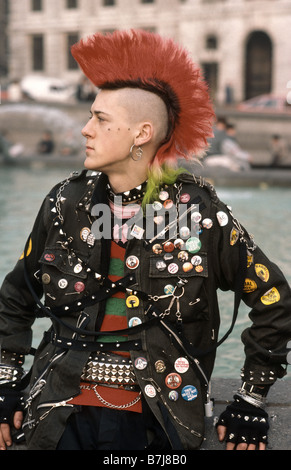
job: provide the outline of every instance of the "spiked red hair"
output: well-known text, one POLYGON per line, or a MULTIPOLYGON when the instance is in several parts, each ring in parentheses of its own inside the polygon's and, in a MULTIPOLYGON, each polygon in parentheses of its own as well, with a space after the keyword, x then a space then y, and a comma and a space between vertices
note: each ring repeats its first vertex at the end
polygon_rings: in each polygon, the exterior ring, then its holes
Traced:
POLYGON ((95 86, 101 89, 118 89, 128 87, 140 88, 155 93, 161 97, 167 106, 169 118, 169 129, 167 138, 161 145, 155 157, 155 162, 160 164, 169 159, 188 158, 205 150, 207 143, 207 138, 212 136, 212 127, 214 115, 213 109, 209 98, 207 86, 201 77, 199 68, 194 64, 188 52, 170 39, 164 39, 157 34, 136 30, 118 31, 105 35, 98 33, 72 46, 72 55, 79 64, 84 73, 95 86))

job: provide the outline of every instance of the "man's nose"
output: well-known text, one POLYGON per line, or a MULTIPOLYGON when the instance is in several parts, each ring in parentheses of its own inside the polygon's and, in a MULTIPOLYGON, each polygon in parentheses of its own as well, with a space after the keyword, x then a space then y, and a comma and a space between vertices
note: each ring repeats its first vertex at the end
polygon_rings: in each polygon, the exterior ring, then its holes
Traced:
POLYGON ((91 136, 92 136, 92 126, 90 126, 91 120, 89 120, 82 130, 81 132, 84 137, 91 136))

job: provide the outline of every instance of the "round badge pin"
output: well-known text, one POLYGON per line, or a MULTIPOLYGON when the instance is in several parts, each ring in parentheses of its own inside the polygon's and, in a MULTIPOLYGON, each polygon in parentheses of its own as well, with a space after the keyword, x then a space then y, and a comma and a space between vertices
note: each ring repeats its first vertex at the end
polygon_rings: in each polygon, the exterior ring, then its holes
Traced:
POLYGON ((156 225, 161 225, 163 223, 164 219, 164 217, 162 216, 155 216, 154 219, 153 219, 156 225))
POLYGON ((84 227, 80 232, 80 237, 82 241, 86 242, 89 235, 91 231, 88 227, 84 227))
POLYGON ((168 265, 164 262, 166 261, 160 260, 156 262, 156 268, 159 269, 157 270, 161 272, 165 270, 167 266, 168 265))
POLYGON ((176 239, 174 242, 174 247, 180 250, 183 250, 185 246, 185 241, 179 238, 180 239, 176 239))
POLYGON ((202 225, 203 227, 207 229, 210 229, 213 225, 213 221, 209 218, 205 218, 204 220, 203 218, 202 225))
POLYGON ((47 285, 48 284, 50 283, 51 279, 49 274, 45 273, 42 276, 42 280, 43 284, 47 285))
POLYGON ((192 213, 191 216, 191 220, 196 223, 199 223, 202 219, 202 215, 198 212, 196 211, 192 213))
POLYGON ((161 202, 157 201, 154 201, 152 205, 152 208, 156 211, 157 211, 161 210, 163 206, 161 202))
POLYGON ((168 268, 168 272, 171 274, 176 274, 178 272, 179 268, 177 264, 176 263, 173 263, 169 264, 168 268))
POLYGON ((68 285, 68 281, 65 279, 60 279, 58 282, 58 287, 61 289, 65 289, 68 285))
POLYGON ((195 270, 198 274, 199 273, 203 272, 204 269, 202 265, 199 265, 195 266, 195 270))
POLYGON ((142 322, 140 318, 136 317, 132 317, 129 321, 128 325, 129 325, 130 328, 136 326, 140 325, 142 322))
POLYGON ((228 216, 225 212, 221 211, 220 211, 216 214, 218 222, 220 226, 226 226, 228 222, 228 216))
POLYGON ((175 361, 174 366, 175 369, 178 373, 182 374, 188 371, 189 367, 189 362, 186 358, 182 357, 180 357, 175 361))
POLYGON ((156 395, 156 390, 153 385, 147 384, 149 385, 146 385, 144 390, 147 397, 148 396, 150 398, 154 398, 156 395))
POLYGON ((126 300, 126 304, 128 308, 135 308, 139 306, 139 299, 138 297, 134 295, 129 295, 126 300))
POLYGON ((141 357, 137 357, 139 358, 136 358, 134 362, 134 366, 139 370, 143 370, 147 367, 148 363, 146 359, 147 358, 141 357))
POLYGON ((166 201, 169 197, 169 193, 166 191, 161 191, 159 194, 159 199, 162 201, 166 201))
POLYGON ((179 231, 181 238, 186 239, 190 236, 191 232, 189 228, 186 226, 182 227, 181 228, 179 231))
POLYGON ((85 284, 82 282, 79 281, 74 284, 74 289, 75 291, 80 293, 84 291, 85 289, 85 284))
POLYGON ((164 361, 162 360, 157 360, 154 365, 155 367, 156 372, 158 373, 162 373, 166 370, 166 366, 164 361))
POLYGON ((165 286, 164 289, 164 293, 167 295, 173 294, 175 290, 175 287, 173 285, 169 284, 165 286))
POLYGON ((155 244, 154 246, 153 244, 152 251, 156 254, 161 254, 163 252, 163 248, 161 244, 155 244))
POLYGON ((179 252, 178 255, 178 259, 183 262, 183 261, 187 261, 189 257, 189 255, 187 251, 183 251, 183 250, 179 252))
POLYGON ((186 248, 190 253, 194 254, 200 250, 201 248, 201 241, 196 237, 190 237, 186 242, 186 248))
POLYGON ((197 255, 193 256, 191 259, 191 263, 195 266, 201 265, 202 261, 202 260, 201 256, 197 255))
POLYGON ((181 194, 180 198, 180 202, 182 203, 186 203, 189 202, 190 198, 190 194, 186 193, 182 193, 184 194, 181 194))
POLYGON ((165 252, 169 253, 173 252, 175 247, 174 248, 174 243, 172 242, 168 242, 164 243, 163 247, 165 252))
POLYGON ((139 260, 136 256, 132 255, 126 259, 126 266, 130 269, 136 269, 139 265, 139 260))
POLYGON ((51 253, 48 253, 44 255, 44 259, 48 262, 51 262, 55 260, 55 255, 51 253))
POLYGON ((163 205, 165 209, 170 209, 173 205, 174 204, 172 200, 170 199, 166 199, 168 200, 164 201, 163 205))
POLYGON ((185 262, 182 267, 182 268, 185 273, 190 272, 193 270, 193 264, 189 262, 185 262))
POLYGON ((168 395, 170 400, 173 401, 177 401, 179 397, 179 395, 177 391, 175 390, 171 390, 168 395))
POLYGON ((171 373, 169 374, 168 374, 165 380, 165 384, 166 384, 168 388, 175 389, 179 387, 181 385, 182 381, 182 380, 181 376, 177 373, 171 373))
POLYGON ((198 395, 198 392, 195 386, 191 385, 185 385, 187 386, 183 387, 181 394, 183 399, 186 401, 192 401, 196 399, 198 395))
POLYGON ((81 264, 79 263, 75 265, 74 268, 74 272, 77 274, 81 272, 83 268, 81 264))

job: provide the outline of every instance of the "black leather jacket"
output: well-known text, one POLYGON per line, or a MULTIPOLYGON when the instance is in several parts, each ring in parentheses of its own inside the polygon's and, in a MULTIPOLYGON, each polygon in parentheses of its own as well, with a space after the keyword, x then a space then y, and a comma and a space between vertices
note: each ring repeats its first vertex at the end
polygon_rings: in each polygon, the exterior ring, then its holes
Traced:
MULTIPOLYGON (((208 386, 214 363, 220 323, 216 289, 235 291, 252 310, 250 315, 253 324, 242 333, 242 340, 245 346, 244 380, 259 384, 272 384, 279 377, 285 376, 286 345, 291 336, 291 298, 289 286, 279 268, 269 261, 233 216, 229 208, 220 201, 210 185, 191 175, 181 175, 175 184, 166 188, 172 201, 178 202, 181 193, 191 196, 187 206, 198 205, 203 220, 208 219, 208 224, 199 235, 201 245, 195 254, 188 244, 186 250, 189 256, 199 255, 198 269, 183 270, 177 247, 166 261, 166 268, 157 267, 157 261, 165 260, 152 246, 162 241, 133 238, 127 242, 125 261, 132 255, 137 267, 125 262, 125 276, 118 286, 113 284, 107 278, 109 259, 110 241, 98 237, 95 223, 99 224, 96 209, 98 203, 107 204, 105 175, 87 175, 86 171, 69 178, 56 186, 45 199, 37 217, 23 256, 3 282, 0 301, 0 335, 2 349, 26 354, 30 352, 32 335, 31 327, 38 314, 50 316, 52 323, 36 352, 31 378, 30 393, 24 427, 29 449, 54 449, 62 434, 66 419, 75 410, 68 399, 79 394, 80 377, 91 351, 96 350, 96 334, 102 322, 106 299, 118 290, 138 296, 139 306, 127 309, 128 322, 133 317, 138 317, 142 323, 125 331, 127 342, 103 345, 99 335, 99 348, 129 350, 133 361, 141 356, 146 360, 147 368, 135 370, 144 398, 167 433, 174 449, 197 449, 202 442, 204 430, 204 405, 208 398, 208 386), (171 400, 169 395, 172 390, 166 382, 168 374, 177 373, 174 362, 179 358, 187 359, 190 368, 177 369, 181 382, 177 388, 178 400, 171 400), (165 287, 168 283, 176 287, 174 295, 165 297, 165 287), (95 239, 81 237, 84 228, 92 229, 95 239), (81 282, 86 288, 77 294, 74 288, 76 282, 81 282), (157 370, 157 361, 163 361, 165 371, 157 370), (44 294, 44 305, 37 300, 44 294), (172 271, 167 268, 171 263, 175 264, 172 271), (239 282, 244 289, 240 295, 239 282), (65 279, 62 289, 59 284, 65 279)), ((191 227, 190 212, 180 224, 191 227)), ((171 232, 172 240, 179 238, 179 234, 171 232)))

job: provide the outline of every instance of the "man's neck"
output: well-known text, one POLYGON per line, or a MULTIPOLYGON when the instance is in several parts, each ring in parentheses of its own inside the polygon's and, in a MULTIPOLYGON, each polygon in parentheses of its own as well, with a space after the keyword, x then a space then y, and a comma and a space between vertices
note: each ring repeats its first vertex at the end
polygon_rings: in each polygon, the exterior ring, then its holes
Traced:
POLYGON ((123 175, 111 175, 108 177, 111 188, 114 193, 117 194, 127 191, 128 191, 140 185, 147 179, 147 174, 145 173, 141 173, 143 174, 127 175, 129 174, 123 175))

